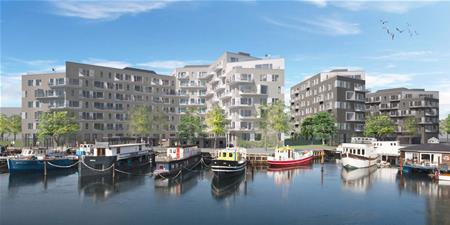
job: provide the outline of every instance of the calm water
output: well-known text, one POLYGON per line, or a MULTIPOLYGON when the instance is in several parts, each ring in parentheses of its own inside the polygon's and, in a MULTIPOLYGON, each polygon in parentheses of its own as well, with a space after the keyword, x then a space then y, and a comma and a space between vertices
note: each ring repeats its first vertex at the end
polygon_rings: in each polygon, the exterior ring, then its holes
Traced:
POLYGON ((249 169, 245 175, 231 180, 214 180, 211 171, 194 172, 183 177, 183 181, 155 182, 152 176, 121 176, 115 179, 79 179, 76 171, 52 174, 45 180, 42 175, 31 176, 0 174, 0 224, 5 225, 34 224, 62 224, 66 225, 107 224, 228 224, 351 224, 450 224, 450 185, 434 183, 426 178, 403 177, 397 174, 397 169, 386 168, 380 169, 347 171, 342 169, 338 163, 327 163, 323 165, 316 163, 310 166, 284 171, 269 171, 265 169, 249 169))

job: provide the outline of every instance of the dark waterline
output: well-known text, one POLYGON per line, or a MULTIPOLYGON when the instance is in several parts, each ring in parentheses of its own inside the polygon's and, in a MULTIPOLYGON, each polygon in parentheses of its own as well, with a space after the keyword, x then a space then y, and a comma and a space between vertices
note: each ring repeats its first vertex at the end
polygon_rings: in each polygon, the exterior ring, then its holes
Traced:
POLYGON ((248 169, 246 175, 227 180, 216 180, 210 171, 205 170, 184 175, 182 181, 157 182, 150 176, 119 176, 114 179, 107 177, 92 179, 79 179, 76 170, 50 174, 45 180, 42 175, 18 175, 0 174, 0 225, 43 224, 85 225, 90 224, 218 224, 234 225, 241 224, 410 224, 450 224, 450 184, 438 184, 425 177, 408 177, 399 175, 396 168, 370 169, 349 171, 343 170, 338 163, 315 164, 287 171, 269 171, 265 169, 248 169))

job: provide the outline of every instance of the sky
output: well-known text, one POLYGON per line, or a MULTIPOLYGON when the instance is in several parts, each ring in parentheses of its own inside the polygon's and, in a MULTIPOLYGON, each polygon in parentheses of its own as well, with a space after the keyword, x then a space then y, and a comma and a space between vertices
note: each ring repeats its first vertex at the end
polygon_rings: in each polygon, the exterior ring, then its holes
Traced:
POLYGON ((377 2, 313 0, 306 1, 114 1, 1 1, 0 28, 1 35, 0 58, 1 63, 0 72, 0 107, 19 107, 21 99, 20 78, 23 73, 51 72, 51 67, 63 72, 65 60, 121 68, 128 66, 153 70, 162 74, 170 74, 173 69, 188 64, 205 64, 213 61, 226 51, 244 51, 260 57, 268 54, 285 58, 285 86, 286 100, 289 100, 289 88, 309 76, 336 68, 362 69, 366 71, 366 86, 373 91, 393 87, 423 88, 440 92, 440 118, 450 113, 450 2, 434 1, 381 1, 377 2))

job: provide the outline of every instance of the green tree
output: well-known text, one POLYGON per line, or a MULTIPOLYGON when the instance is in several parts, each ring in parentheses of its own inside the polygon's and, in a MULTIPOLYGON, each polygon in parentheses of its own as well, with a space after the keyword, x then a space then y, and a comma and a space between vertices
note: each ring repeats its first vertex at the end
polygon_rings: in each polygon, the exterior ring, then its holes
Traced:
POLYGON ((39 122, 37 134, 40 139, 45 139, 43 138, 51 137, 53 142, 55 146, 58 146, 62 137, 69 134, 76 133, 79 129, 79 125, 72 116, 71 118, 66 111, 60 111, 56 112, 49 112, 42 114, 40 118, 39 117, 39 122))
POLYGON ((226 134, 226 124, 228 124, 228 121, 224 112, 218 105, 214 105, 206 114, 205 118, 208 131, 214 135, 214 148, 216 148, 217 136, 226 134))
POLYGON ((152 113, 151 119, 152 117, 151 125, 152 123, 153 132, 158 134, 158 139, 161 140, 161 135, 169 130, 169 125, 168 120, 169 122, 169 116, 159 107, 157 107, 152 113))
POLYGON ((17 115, 13 115, 9 117, 9 132, 13 134, 14 138, 14 143, 16 140, 16 135, 21 132, 22 129, 21 124, 21 120, 22 122, 21 116, 17 115))
POLYGON ((314 138, 314 126, 314 117, 312 116, 307 116, 302 122, 300 128, 300 134, 308 140, 311 140, 311 144, 313 144, 314 138))
POLYGON ((382 140, 386 137, 395 133, 395 126, 394 124, 388 116, 384 115, 377 115, 379 116, 374 116, 367 119, 365 124, 364 133, 365 136, 375 137, 382 140))
POLYGON ((415 117, 411 116, 406 118, 405 119, 403 123, 403 127, 402 125, 404 131, 407 135, 411 136, 409 139, 411 145, 412 141, 412 137, 417 135, 418 131, 417 125, 417 121, 416 121, 415 117))
POLYGON ((440 128, 441 132, 444 134, 446 134, 447 140, 448 143, 450 131, 450 115, 449 113, 445 119, 441 121, 440 128))
POLYGON ((130 114, 129 127, 129 131, 134 135, 136 135, 142 137, 149 137, 152 131, 152 113, 150 107, 146 106, 135 106, 132 110, 130 114))
POLYGON ((179 139, 183 139, 187 140, 188 144, 191 144, 202 134, 203 130, 203 126, 202 119, 195 110, 194 108, 190 108, 185 114, 180 117, 180 120, 177 126, 177 128, 179 139))
POLYGON ((268 115, 268 123, 271 129, 272 129, 277 132, 277 138, 278 142, 282 142, 281 141, 281 134, 284 133, 288 132, 290 130, 289 121, 289 116, 285 110, 285 106, 283 102, 282 101, 278 101, 274 103, 273 103, 269 106, 268 115))
POLYGON ((8 133, 9 133, 9 121, 7 116, 3 114, 0 114, 0 135, 2 142, 4 139, 4 135, 8 133))
POLYGON ((269 108, 266 104, 259 106, 259 118, 258 122, 259 128, 262 132, 263 139, 264 143, 264 147, 267 151, 267 141, 269 129, 268 118, 269 120, 269 113, 268 115, 269 108))
POLYGON ((336 131, 336 126, 335 124, 336 122, 334 118, 330 113, 326 112, 318 112, 320 113, 316 113, 313 117, 314 135, 318 137, 322 140, 322 144, 326 144, 325 143, 326 140, 330 140, 333 135, 335 135, 336 131))

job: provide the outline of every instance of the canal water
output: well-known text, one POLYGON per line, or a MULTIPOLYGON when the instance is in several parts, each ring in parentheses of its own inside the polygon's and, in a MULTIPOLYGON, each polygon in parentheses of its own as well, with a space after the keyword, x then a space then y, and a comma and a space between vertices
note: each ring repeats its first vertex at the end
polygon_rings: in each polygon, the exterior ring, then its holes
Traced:
POLYGON ((442 225, 450 224, 450 184, 432 182, 428 177, 410 177, 398 175, 396 168, 366 169, 347 171, 342 169, 338 162, 331 162, 323 164, 317 163, 292 170, 274 171, 263 168, 248 169, 245 175, 227 180, 215 180, 211 171, 206 169, 192 172, 175 181, 155 181, 153 177, 123 175, 115 177, 103 177, 92 179, 80 179, 76 171, 53 172, 45 178, 41 175, 18 175, 0 174, 0 225, 38 224, 47 225, 52 224, 71 225, 106 224, 110 225, 121 224, 161 224, 165 225, 176 224, 215 225, 284 224, 288 225, 297 224, 416 224, 442 225))

